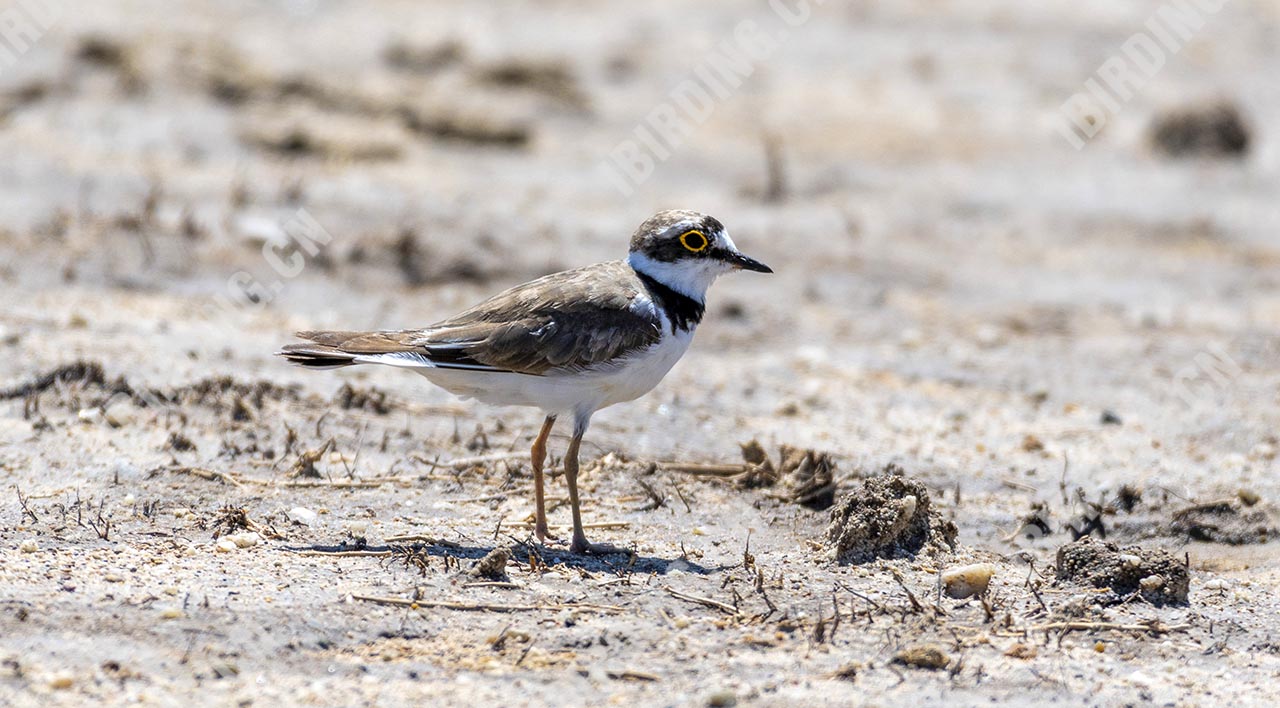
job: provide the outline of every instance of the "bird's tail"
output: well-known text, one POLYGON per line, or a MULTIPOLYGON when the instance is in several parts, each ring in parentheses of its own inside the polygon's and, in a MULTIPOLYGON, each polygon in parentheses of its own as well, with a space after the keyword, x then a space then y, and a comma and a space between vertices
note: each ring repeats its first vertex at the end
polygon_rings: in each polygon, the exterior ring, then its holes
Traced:
POLYGON ((408 333, 398 332, 305 331, 296 333, 297 337, 309 341, 285 346, 276 354, 285 358, 292 363, 311 369, 334 369, 368 362, 378 356, 412 351, 419 348, 408 343, 408 333))

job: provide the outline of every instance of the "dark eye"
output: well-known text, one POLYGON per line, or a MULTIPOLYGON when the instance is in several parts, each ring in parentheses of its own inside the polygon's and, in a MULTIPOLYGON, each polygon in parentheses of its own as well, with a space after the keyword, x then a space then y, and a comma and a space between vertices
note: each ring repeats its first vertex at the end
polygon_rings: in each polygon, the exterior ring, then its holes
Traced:
POLYGON ((680 241, 687 250, 694 253, 699 253, 705 250, 709 245, 709 241, 705 235, 701 232, 696 230, 691 230, 680 235, 680 241))

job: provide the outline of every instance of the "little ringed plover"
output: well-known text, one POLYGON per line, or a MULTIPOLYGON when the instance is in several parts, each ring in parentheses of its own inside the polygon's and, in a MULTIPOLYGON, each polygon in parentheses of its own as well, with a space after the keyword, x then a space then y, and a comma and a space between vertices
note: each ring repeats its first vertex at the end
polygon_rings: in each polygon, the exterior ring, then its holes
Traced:
POLYGON ((543 487, 547 440, 559 415, 571 416, 575 427, 563 462, 574 524, 570 550, 576 553, 615 552, 612 546, 589 544, 583 531, 578 490, 579 446, 595 411, 638 398, 652 390, 685 353, 704 314, 706 290, 721 275, 738 269, 771 274, 770 267, 741 253, 718 220, 693 211, 663 211, 645 221, 633 235, 627 260, 606 262, 549 275, 508 290, 452 318, 421 329, 370 332, 306 331, 296 335, 307 342, 287 345, 278 354, 306 368, 327 369, 362 364, 379 364, 410 369, 453 394, 490 404, 535 407, 547 415, 531 451, 535 498, 535 532, 540 543, 552 538, 548 532, 543 487))

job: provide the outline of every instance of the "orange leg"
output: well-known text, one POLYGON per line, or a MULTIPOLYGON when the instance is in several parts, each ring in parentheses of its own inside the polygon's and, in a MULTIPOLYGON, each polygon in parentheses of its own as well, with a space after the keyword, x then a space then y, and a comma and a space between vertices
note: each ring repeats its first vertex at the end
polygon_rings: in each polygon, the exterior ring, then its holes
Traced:
POLYGON ((601 555, 615 553, 624 553, 628 551, 606 544, 591 544, 586 538, 583 527, 577 483, 579 471, 579 448, 586 429, 586 420, 580 420, 575 427, 575 431, 564 458, 565 473, 572 513, 573 533, 570 549, 571 553, 594 554, 601 555))
POLYGON ((549 534, 545 506, 544 483, 544 466, 547 455, 547 441, 557 419, 556 416, 548 416, 545 421, 540 433, 534 442, 531 452, 532 467, 534 476, 535 506, 535 535, 540 543, 544 543, 548 539, 556 540, 549 534))

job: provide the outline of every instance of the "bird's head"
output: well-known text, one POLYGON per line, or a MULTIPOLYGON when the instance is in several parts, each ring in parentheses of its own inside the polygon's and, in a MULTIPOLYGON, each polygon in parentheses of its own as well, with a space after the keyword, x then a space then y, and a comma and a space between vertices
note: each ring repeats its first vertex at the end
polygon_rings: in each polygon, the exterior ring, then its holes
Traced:
POLYGON ((703 302, 707 288, 721 275, 736 270, 747 270, 765 273, 774 272, 768 266, 741 253, 718 219, 694 211, 671 210, 658 213, 641 224, 632 238, 628 261, 635 270, 686 296, 703 302))

